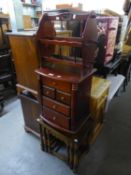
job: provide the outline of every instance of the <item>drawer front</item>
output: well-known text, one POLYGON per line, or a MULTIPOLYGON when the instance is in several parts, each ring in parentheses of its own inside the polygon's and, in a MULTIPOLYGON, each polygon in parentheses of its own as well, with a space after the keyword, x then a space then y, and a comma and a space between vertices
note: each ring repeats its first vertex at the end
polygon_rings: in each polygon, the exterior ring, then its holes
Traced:
POLYGON ((100 105, 96 112, 96 118, 95 116, 96 121, 101 121, 103 118, 105 106, 105 103, 104 103, 100 105))
POLYGON ((47 106, 47 107, 52 109, 63 114, 67 116, 70 116, 70 107, 63 104, 61 104, 57 102, 46 97, 43 97, 43 105, 47 106))
POLYGON ((65 104, 70 105, 71 103, 71 95, 66 93, 64 93, 60 91, 56 91, 56 99, 61 102, 65 104))
POLYGON ((43 95, 47 96, 54 99, 55 97, 55 89, 45 86, 43 86, 43 95))
POLYGON ((53 80, 49 78, 43 77, 42 80, 43 84, 54 88, 65 92, 71 92, 71 84, 70 83, 62 82, 57 80, 53 80))
POLYGON ((102 100, 103 102, 103 99, 107 98, 108 92, 109 92, 108 89, 104 91, 101 96, 97 101, 97 106, 102 100))
POLYGON ((104 114, 105 107, 106 103, 106 97, 104 98, 103 99, 99 104, 100 105, 98 105, 93 108, 91 108, 91 110, 92 118, 96 121, 100 121, 102 118, 104 114))
POLYGON ((107 98, 109 90, 107 89, 103 94, 100 100, 101 101, 103 101, 104 98, 107 98))
POLYGON ((66 129, 67 129, 71 128, 68 126, 70 126, 70 122, 69 118, 65 117, 65 116, 54 111, 45 107, 43 107, 43 114, 45 118, 53 123, 66 129))

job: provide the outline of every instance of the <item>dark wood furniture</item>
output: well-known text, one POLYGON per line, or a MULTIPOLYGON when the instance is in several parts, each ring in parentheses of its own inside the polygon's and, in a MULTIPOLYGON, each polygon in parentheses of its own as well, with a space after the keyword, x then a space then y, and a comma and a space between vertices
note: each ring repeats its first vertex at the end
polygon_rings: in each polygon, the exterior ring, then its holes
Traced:
POLYGON ((15 83, 15 75, 14 71, 13 66, 11 55, 9 44, 8 38, 5 33, 6 32, 10 30, 9 17, 10 16, 2 13, 0 13, 0 85, 2 84, 3 86, 4 87, 0 89, 0 112, 1 114, 3 110, 5 97, 6 97, 10 94, 7 93, 8 87, 11 87, 11 91, 13 88, 14 92, 16 92, 15 83))
POLYGON ((91 76, 93 72, 89 72, 91 73, 85 76, 87 77, 83 77, 84 80, 80 79, 80 83, 78 80, 79 77, 72 76, 72 78, 70 75, 66 76, 63 75, 58 72, 53 72, 47 69, 47 73, 46 74, 46 69, 42 69, 42 71, 38 70, 37 69, 37 74, 40 74, 41 92, 41 102, 43 107, 42 108, 42 113, 44 121, 56 128, 67 131, 70 130, 77 130, 83 123, 90 113, 89 108, 89 97, 91 82, 91 76), (54 74, 53 78, 49 78, 51 77, 47 75, 49 74, 54 74), (62 76, 63 79, 57 78, 57 76, 62 76), (69 81, 70 79, 74 81, 75 79, 75 82, 69 81))
MULTIPOLYGON (((13 32, 11 32, 7 33, 9 38, 10 43, 13 57, 13 61, 15 66, 17 81, 17 89, 18 95, 21 101, 23 113, 24 115, 25 126, 26 131, 28 131, 38 136, 39 134, 38 125, 36 121, 36 120, 40 114, 40 105, 38 101, 38 81, 35 73, 34 70, 38 68, 40 64, 39 63, 38 54, 36 50, 36 42, 35 40, 36 30, 33 29, 29 31, 13 32)), ((64 32, 64 35, 69 35, 69 31, 58 31, 57 34, 59 34, 59 35, 64 32)))
POLYGON ((83 154, 89 150, 90 143, 89 141, 92 125, 93 123, 91 118, 88 118, 88 119, 82 128, 77 132, 72 134, 64 133, 60 132, 60 131, 53 128, 51 126, 44 122, 43 121, 42 117, 38 119, 37 118, 38 123, 39 123, 41 139, 41 146, 42 150, 57 156, 67 162, 72 170, 75 172, 77 171, 79 161, 83 154))
POLYGON ((41 144, 44 151, 50 152, 57 155, 56 150, 59 150, 59 145, 55 142, 62 142, 66 145, 67 151, 67 157, 66 159, 70 166, 75 171, 77 168, 79 159, 79 155, 82 151, 83 146, 88 147, 89 133, 92 127, 92 122, 90 108, 90 100, 91 84, 92 76, 94 72, 93 66, 97 48, 97 28, 95 14, 93 13, 81 15, 75 15, 71 13, 64 13, 53 16, 48 14, 44 14, 42 18, 36 35, 37 47, 38 52, 40 61, 40 68, 35 71, 37 75, 39 82, 39 99, 41 106, 41 114, 38 120, 40 130, 41 144), (58 24, 65 24, 66 30, 68 30, 71 22, 76 25, 76 23, 79 24, 79 33, 77 36, 65 37, 56 36, 55 21, 57 25, 58 24), (68 55, 62 56, 61 47, 68 46, 70 51, 68 55), (59 46, 60 51, 58 56, 55 51, 58 46, 59 46))
POLYGON ((102 77, 106 78, 108 74, 113 74, 117 75, 119 72, 119 70, 121 62, 121 56, 119 53, 114 59, 105 65, 104 65, 99 66, 101 65, 97 66, 99 65, 95 66, 97 67, 97 73, 96 74, 100 76, 104 76, 102 77))
POLYGON ((5 32, 9 30, 10 29, 9 24, 9 16, 5 14, 1 13, 0 14, 0 49, 7 48, 5 49, 9 48, 9 44, 7 36, 6 37, 5 32))
POLYGON ((8 85, 9 87, 9 82, 11 82, 11 85, 15 91, 15 76, 14 72, 13 67, 11 56, 11 52, 9 51, 5 52, 7 53, 1 54, 0 55, 0 84, 2 84, 7 87, 8 85))
POLYGON ((59 130, 52 127, 48 124, 45 122, 43 122, 43 118, 41 115, 37 120, 39 124, 40 130, 41 142, 41 146, 42 150, 43 150, 56 156, 57 156, 63 160, 65 160, 73 170, 75 173, 77 169, 79 161, 83 154, 89 151, 89 147, 93 144, 101 130, 103 126, 103 124, 105 109, 110 83, 109 81, 99 77, 93 76, 92 80, 91 93, 90 105, 91 113, 91 117, 89 117, 79 131, 75 132, 68 133, 59 131, 59 130))
POLYGON ((26 91, 23 91, 18 95, 21 101, 23 113, 24 117, 25 125, 24 127, 27 132, 30 132, 39 137, 39 127, 36 121, 36 119, 40 114, 40 109, 38 99, 37 101, 35 97, 34 99, 34 95, 33 97, 32 94, 25 90, 26 91))
POLYGON ((104 79, 99 77, 93 76, 92 80, 91 95, 90 104, 91 114, 82 127, 78 131, 74 132, 62 132, 58 129, 56 129, 48 124, 44 121, 43 120, 43 116, 40 116, 37 120, 39 124, 40 130, 41 146, 42 150, 52 154, 67 162, 69 165, 73 170, 75 173, 77 170, 79 161, 83 154, 88 152, 91 145, 93 144, 101 130, 103 126, 104 115, 107 98, 108 93, 110 84, 110 82, 104 79))
POLYGON ((75 15, 74 17, 72 13, 64 13, 54 16, 50 16, 45 14, 42 19, 36 36, 38 52, 39 54, 41 67, 36 70, 39 79, 40 85, 40 91, 39 91, 41 107, 43 120, 53 127, 65 132, 78 131, 84 124, 84 123, 90 114, 89 103, 91 84, 91 80, 93 72, 93 67, 95 56, 95 52, 97 48, 96 39, 97 41, 97 29, 95 16, 93 13, 89 14, 81 15, 75 15), (68 30, 69 21, 78 21, 80 25, 80 32, 79 37, 57 37, 55 29, 52 21, 62 22, 60 21, 68 21, 67 28, 68 30), (70 56, 55 55, 54 51, 56 45, 63 46, 69 46, 72 50, 70 56), (78 48, 80 51, 80 55, 75 52, 78 48))

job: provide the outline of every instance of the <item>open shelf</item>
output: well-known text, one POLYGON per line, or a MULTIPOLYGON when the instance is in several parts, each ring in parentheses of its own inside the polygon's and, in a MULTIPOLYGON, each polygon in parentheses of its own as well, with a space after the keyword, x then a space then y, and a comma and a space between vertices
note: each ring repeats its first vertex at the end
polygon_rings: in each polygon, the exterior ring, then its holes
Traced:
POLYGON ((41 7, 41 5, 37 4, 25 3, 21 3, 24 5, 22 6, 31 7, 41 7))
POLYGON ((79 68, 83 69, 81 68, 83 68, 82 61, 76 61, 76 63, 73 59, 71 60, 67 59, 69 60, 65 59, 64 60, 64 56, 62 59, 56 58, 52 56, 53 57, 43 57, 44 61, 58 64, 62 64, 74 67, 79 68))
POLYGON ((64 45, 76 47, 82 47, 82 43, 77 41, 67 41, 65 38, 65 40, 51 39, 40 39, 40 41, 42 44, 46 44, 57 45, 64 45))
POLYGON ((31 19, 34 19, 39 20, 39 17, 33 17, 32 15, 31 19))

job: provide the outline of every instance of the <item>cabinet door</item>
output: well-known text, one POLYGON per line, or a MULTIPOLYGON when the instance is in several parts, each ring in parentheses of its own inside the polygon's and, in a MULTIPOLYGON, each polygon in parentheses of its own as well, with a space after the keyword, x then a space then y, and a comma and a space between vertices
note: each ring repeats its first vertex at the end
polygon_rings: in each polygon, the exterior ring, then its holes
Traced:
POLYGON ((11 46, 16 71, 18 85, 19 84, 23 86, 32 90, 33 90, 37 91, 38 83, 36 75, 34 71, 35 71, 35 69, 39 67, 39 64, 38 55, 36 51, 35 44, 35 37, 31 36, 16 36, 10 35, 9 38, 11 46))
POLYGON ((38 101, 35 100, 30 97, 26 96, 21 94, 22 95, 19 95, 21 101, 23 113, 24 114, 25 128, 27 130, 28 130, 33 133, 37 135, 39 132, 39 127, 37 122, 36 121, 37 117, 38 118, 40 114, 40 106, 38 102, 38 101))

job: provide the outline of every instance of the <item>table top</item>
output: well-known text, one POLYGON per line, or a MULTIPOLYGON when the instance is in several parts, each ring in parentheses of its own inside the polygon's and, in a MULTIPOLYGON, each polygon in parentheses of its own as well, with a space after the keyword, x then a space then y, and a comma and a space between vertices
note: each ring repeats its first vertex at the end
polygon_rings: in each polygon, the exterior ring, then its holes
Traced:
POLYGON ((95 76, 93 76, 92 81, 91 94, 91 98, 93 98, 97 99, 102 96, 105 90, 109 89, 110 85, 110 81, 107 80, 103 78, 95 76))

